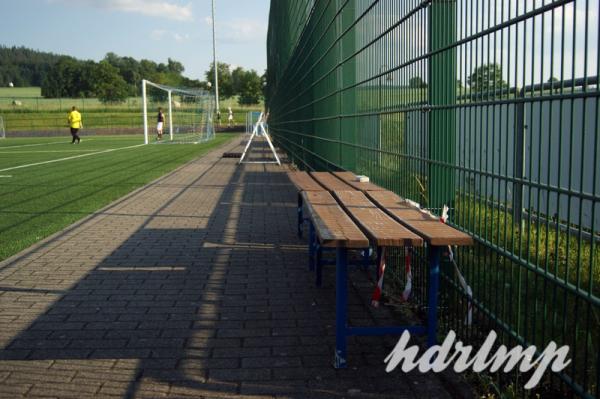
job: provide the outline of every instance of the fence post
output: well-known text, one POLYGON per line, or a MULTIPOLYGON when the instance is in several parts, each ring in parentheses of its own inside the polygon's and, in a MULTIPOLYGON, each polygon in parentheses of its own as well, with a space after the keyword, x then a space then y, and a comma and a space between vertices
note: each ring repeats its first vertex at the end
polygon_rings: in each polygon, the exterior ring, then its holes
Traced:
POLYGON ((335 17, 336 21, 335 25, 336 29, 335 35, 338 40, 337 45, 337 65, 335 75, 337 95, 336 94, 337 110, 337 128, 338 132, 337 143, 337 148, 338 146, 336 165, 342 165, 343 153, 343 147, 342 143, 343 139, 343 127, 342 129, 343 120, 342 116, 343 112, 343 95, 342 90, 343 84, 342 65, 343 55, 342 53, 343 49, 341 41, 341 37, 343 30, 343 17, 342 13, 344 5, 341 0, 337 0, 336 9, 341 13, 335 17))
MULTIPOLYGON (((428 207, 438 212, 444 204, 453 209, 455 196, 454 172, 453 167, 439 164, 453 165, 455 161, 456 147, 455 139, 456 121, 454 104, 456 103, 456 48, 451 48, 431 55, 429 64, 428 91, 429 103, 431 107, 429 114, 429 131, 428 150, 429 154, 428 207)), ((429 52, 431 53, 451 45, 456 41, 456 0, 432 0, 430 7, 429 20, 429 52)))
MULTIPOLYGON (((515 126, 514 177, 519 180, 513 185, 513 218, 514 224, 518 226, 522 231, 523 211, 523 184, 525 165, 525 105, 524 101, 521 101, 516 104, 515 111, 515 126)), ((522 100, 525 96, 525 87, 518 92, 518 98, 522 100)))
MULTIPOLYGON (((357 109, 356 100, 356 90, 346 90, 340 94, 340 113, 347 116, 340 119, 340 139, 345 142, 357 144, 357 121, 356 117, 347 115, 354 115, 357 109)), ((339 67, 341 72, 340 89, 355 84, 356 80, 356 62, 354 57, 348 58, 355 53, 356 43, 356 32, 354 28, 351 28, 340 41, 340 62, 344 59, 349 58, 339 67)), ((345 168, 350 170, 357 171, 357 151, 355 147, 346 146, 344 149, 340 143, 340 165, 345 168)), ((342 23, 340 34, 348 29, 355 21, 356 0, 349 0, 345 5, 340 15, 342 23)))

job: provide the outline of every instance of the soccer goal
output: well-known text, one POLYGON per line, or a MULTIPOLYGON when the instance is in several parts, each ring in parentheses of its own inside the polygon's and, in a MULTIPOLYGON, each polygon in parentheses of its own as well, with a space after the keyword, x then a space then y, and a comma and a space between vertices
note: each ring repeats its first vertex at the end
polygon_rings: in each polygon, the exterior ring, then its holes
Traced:
POLYGON ((5 128, 3 118, 4 117, 0 116, 0 139, 4 139, 5 137, 5 128))
POLYGON ((142 80, 142 91, 144 138, 146 144, 150 143, 195 144, 205 142, 214 138, 215 133, 213 122, 213 115, 215 111, 215 99, 213 94, 201 89, 189 89, 173 87, 154 83, 147 80, 142 80), (163 111, 162 138, 158 136, 159 120, 159 114, 163 111))

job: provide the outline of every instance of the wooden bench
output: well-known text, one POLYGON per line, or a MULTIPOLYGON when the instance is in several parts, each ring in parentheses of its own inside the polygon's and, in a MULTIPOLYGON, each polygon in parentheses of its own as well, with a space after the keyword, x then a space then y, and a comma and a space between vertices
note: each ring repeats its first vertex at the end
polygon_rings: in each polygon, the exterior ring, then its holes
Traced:
POLYGON ((308 172, 297 171, 293 172, 288 172, 287 174, 291 181, 299 191, 324 191, 324 188, 316 181, 310 176, 308 172))
POLYGON ((302 194, 309 214, 314 226, 321 246, 332 248, 342 247, 349 248, 364 248, 369 246, 369 241, 332 196, 331 194, 325 191, 302 192, 302 194))
POLYGON ((388 191, 367 192, 369 198, 382 209, 386 211, 389 215, 412 231, 420 235, 432 246, 438 246, 457 245, 461 246, 468 245, 473 245, 473 239, 469 235, 440 222, 440 220, 422 212, 409 204, 395 193, 388 191))
POLYGON ((297 231, 298 237, 302 238, 304 218, 303 213, 303 199, 301 195, 302 192, 321 191, 326 190, 310 176, 308 172, 296 171, 294 172, 288 172, 287 175, 298 191, 297 200, 297 231))
POLYGON ((341 180, 355 189, 363 192, 374 191, 387 191, 386 189, 375 184, 371 182, 363 182, 357 181, 357 177, 354 173, 350 172, 332 172, 336 177, 341 180))
POLYGON ((334 195, 341 205, 355 222, 362 228, 369 237, 373 246, 378 247, 413 246, 421 246, 423 242, 422 238, 410 231, 392 218, 374 204, 360 191, 334 191, 334 195))
POLYGON ((323 262, 322 255, 323 248, 336 248, 336 344, 334 364, 336 368, 347 367, 347 337, 354 335, 376 335, 401 334, 405 331, 427 335, 428 346, 436 344, 439 279, 439 267, 442 250, 448 245, 473 245, 472 238, 411 206, 395 194, 371 183, 358 183, 355 176, 348 172, 313 172, 292 177, 307 210, 310 229, 309 240, 309 264, 311 269, 316 268, 316 285, 320 285, 323 262), (365 261, 371 248, 376 249, 378 265, 383 247, 410 247, 423 245, 424 240, 428 245, 429 266, 427 311, 427 321, 425 325, 370 327, 351 327, 347 325, 348 281, 347 273, 349 249, 362 250, 365 261), (313 184, 317 181, 321 191, 313 184))
POLYGON ((356 189, 349 185, 332 174, 328 172, 310 172, 310 175, 323 187, 327 190, 332 192, 335 191, 343 191, 347 190, 351 191, 356 189))

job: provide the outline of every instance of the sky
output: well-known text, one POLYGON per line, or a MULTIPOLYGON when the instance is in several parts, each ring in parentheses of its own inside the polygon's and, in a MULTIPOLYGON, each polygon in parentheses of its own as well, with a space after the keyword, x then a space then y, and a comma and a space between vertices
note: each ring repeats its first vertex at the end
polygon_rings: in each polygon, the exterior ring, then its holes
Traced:
MULTIPOLYGON (((19 0, 2 2, 2 22, 0 26, 0 46, 23 46, 38 50, 73 56, 80 59, 100 60, 109 52, 138 59, 148 59, 158 62, 166 62, 169 57, 183 63, 185 69, 184 76, 204 80, 204 74, 212 60, 212 33, 211 0, 19 0)), ((215 0, 217 49, 218 61, 249 69, 255 69, 261 75, 266 68, 266 35, 268 23, 269 0, 215 0)))

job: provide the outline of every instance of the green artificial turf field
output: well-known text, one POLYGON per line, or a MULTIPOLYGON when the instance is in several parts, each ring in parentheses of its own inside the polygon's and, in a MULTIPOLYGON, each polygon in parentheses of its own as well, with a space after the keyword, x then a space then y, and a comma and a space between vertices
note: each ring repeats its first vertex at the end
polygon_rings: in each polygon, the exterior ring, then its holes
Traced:
POLYGON ((70 137, 0 139, 0 261, 56 232, 124 195, 174 169, 184 163, 234 138, 237 134, 220 133, 211 141, 203 144, 173 145, 139 145, 144 142, 142 136, 103 136, 83 137, 81 144, 70 144, 70 137))

